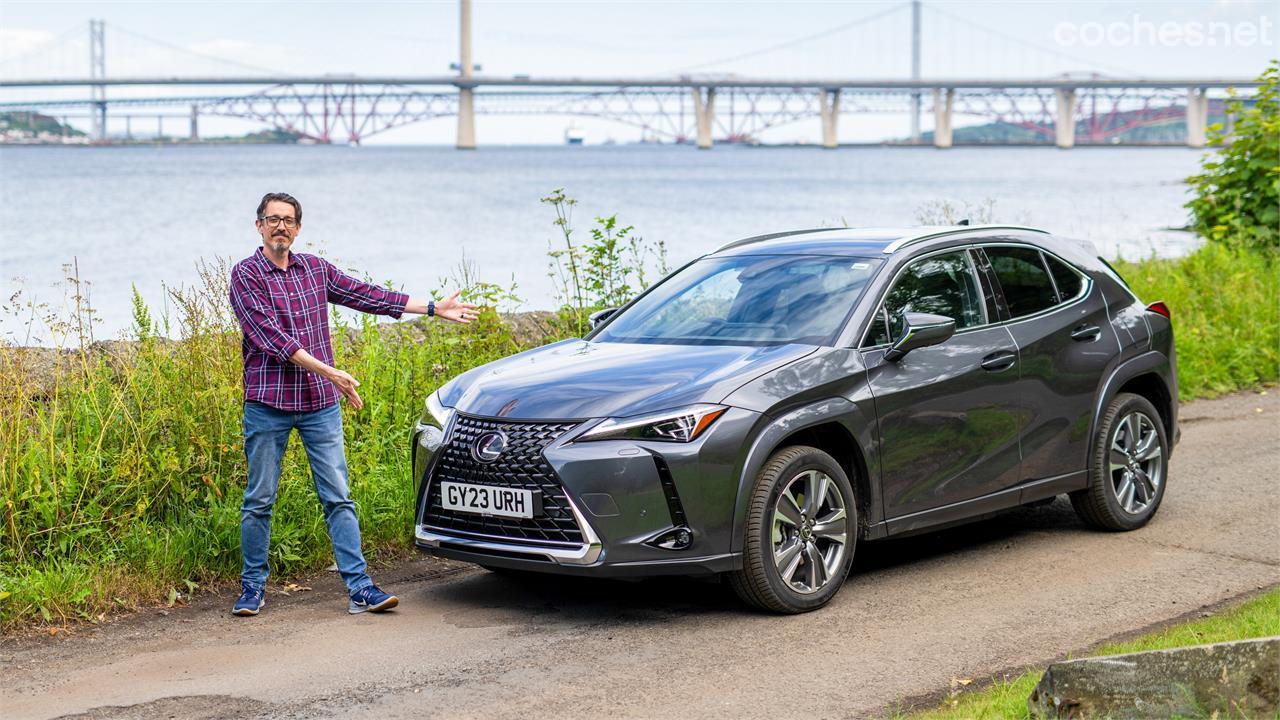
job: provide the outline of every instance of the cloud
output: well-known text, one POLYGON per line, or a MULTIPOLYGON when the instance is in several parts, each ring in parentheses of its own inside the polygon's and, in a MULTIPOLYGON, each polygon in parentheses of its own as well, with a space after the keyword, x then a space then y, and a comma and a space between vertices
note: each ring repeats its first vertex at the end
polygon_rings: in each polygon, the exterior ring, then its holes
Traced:
POLYGON ((20 28, 8 28, 0 27, 0 61, 12 59, 28 53, 55 38, 53 33, 39 30, 20 28))
POLYGON ((194 43, 187 46, 191 52, 225 60, 244 65, 289 71, 297 54, 292 48, 275 43, 252 42, 228 38, 218 38, 212 40, 194 43))

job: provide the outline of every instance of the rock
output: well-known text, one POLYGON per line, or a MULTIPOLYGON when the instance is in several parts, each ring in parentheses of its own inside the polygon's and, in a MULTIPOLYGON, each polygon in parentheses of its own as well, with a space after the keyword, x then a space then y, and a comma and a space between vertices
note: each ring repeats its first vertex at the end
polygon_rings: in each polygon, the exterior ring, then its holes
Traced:
POLYGON ((1275 637, 1067 661, 1051 665, 1029 698, 1028 707, 1033 718, 1165 718, 1173 716, 1206 717, 1220 714, 1225 717, 1273 717, 1280 708, 1280 636, 1275 637))

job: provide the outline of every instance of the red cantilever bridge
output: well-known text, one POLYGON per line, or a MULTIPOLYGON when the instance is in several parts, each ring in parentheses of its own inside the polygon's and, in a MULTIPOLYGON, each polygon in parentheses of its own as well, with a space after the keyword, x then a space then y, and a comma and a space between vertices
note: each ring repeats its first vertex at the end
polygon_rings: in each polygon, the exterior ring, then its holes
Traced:
POLYGON ((839 118, 867 114, 907 114, 918 101, 933 118, 933 144, 951 147, 956 115, 971 123, 999 123, 1024 130, 1024 143, 1109 145, 1134 128, 1185 122, 1185 144, 1203 147, 1209 114, 1222 114, 1229 93, 1248 98, 1257 86, 1256 80, 1223 78, 1131 79, 1102 77, 1037 80, 963 79, 908 80, 808 79, 752 79, 732 77, 632 78, 360 77, 307 77, 100 78, 0 81, 0 91, 20 90, 29 97, 33 90, 78 87, 93 91, 91 98, 0 99, 0 110, 30 110, 60 117, 87 111, 105 128, 108 108, 117 113, 155 116, 166 107, 189 109, 193 137, 201 115, 248 119, 322 143, 351 143, 404 125, 446 118, 470 123, 469 115, 556 115, 600 118, 639 128, 649 137, 680 142, 695 140, 703 148, 717 141, 746 141, 769 129, 818 117, 824 146, 835 147, 839 118), (175 93, 158 97, 140 93, 139 88, 171 87, 175 93))

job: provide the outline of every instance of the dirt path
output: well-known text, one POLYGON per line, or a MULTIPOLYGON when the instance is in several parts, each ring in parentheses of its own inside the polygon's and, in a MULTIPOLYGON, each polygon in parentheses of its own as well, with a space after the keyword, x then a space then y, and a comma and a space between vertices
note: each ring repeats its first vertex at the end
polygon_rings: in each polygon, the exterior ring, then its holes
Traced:
POLYGON ((420 558, 377 578, 402 598, 401 609, 383 616, 348 616, 337 577, 319 578, 313 592, 270 597, 262 616, 242 620, 226 613, 232 598, 208 598, 164 616, 152 613, 62 639, 9 641, 0 652, 0 715, 9 720, 85 713, 87 717, 384 717, 388 718, 673 717, 882 717, 905 701, 945 689, 951 680, 1041 663, 1280 582, 1280 392, 1266 395, 1244 394, 1185 406, 1183 440, 1174 456, 1164 507, 1150 526, 1135 533, 1115 535, 1085 530, 1062 498, 1050 506, 1018 511, 983 523, 919 538, 861 546, 857 572, 827 610, 794 618, 749 613, 719 585, 682 579, 635 583, 512 579, 459 565, 420 558))

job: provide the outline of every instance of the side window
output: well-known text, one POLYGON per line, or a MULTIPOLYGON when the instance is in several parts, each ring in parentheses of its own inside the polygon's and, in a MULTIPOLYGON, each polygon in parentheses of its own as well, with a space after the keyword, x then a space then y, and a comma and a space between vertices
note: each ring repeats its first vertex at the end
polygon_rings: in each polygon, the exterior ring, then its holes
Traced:
POLYGON ((1048 264, 1057 288, 1060 297, 1060 301, 1065 302, 1073 299, 1080 295, 1083 289, 1083 279, 1078 273, 1063 262, 1050 255, 1046 254, 1044 256, 1048 264))
POLYGON ((863 347, 867 347, 889 343, 889 335, 888 326, 885 317, 884 307, 877 308, 877 310, 868 331, 867 340, 863 347))
POLYGON ((868 333, 867 346, 890 342, 892 331, 886 324, 898 328, 900 319, 905 312, 929 313, 946 316, 955 320, 957 330, 984 324, 986 320, 982 295, 964 250, 924 258, 913 263, 900 275, 885 299, 882 307, 887 314, 878 310, 868 333))
POLYGON ((1025 316, 1050 308, 1058 303, 1053 283, 1046 269, 1040 252, 1032 248, 1000 246, 986 246, 984 250, 997 277, 1012 318, 1025 316))

